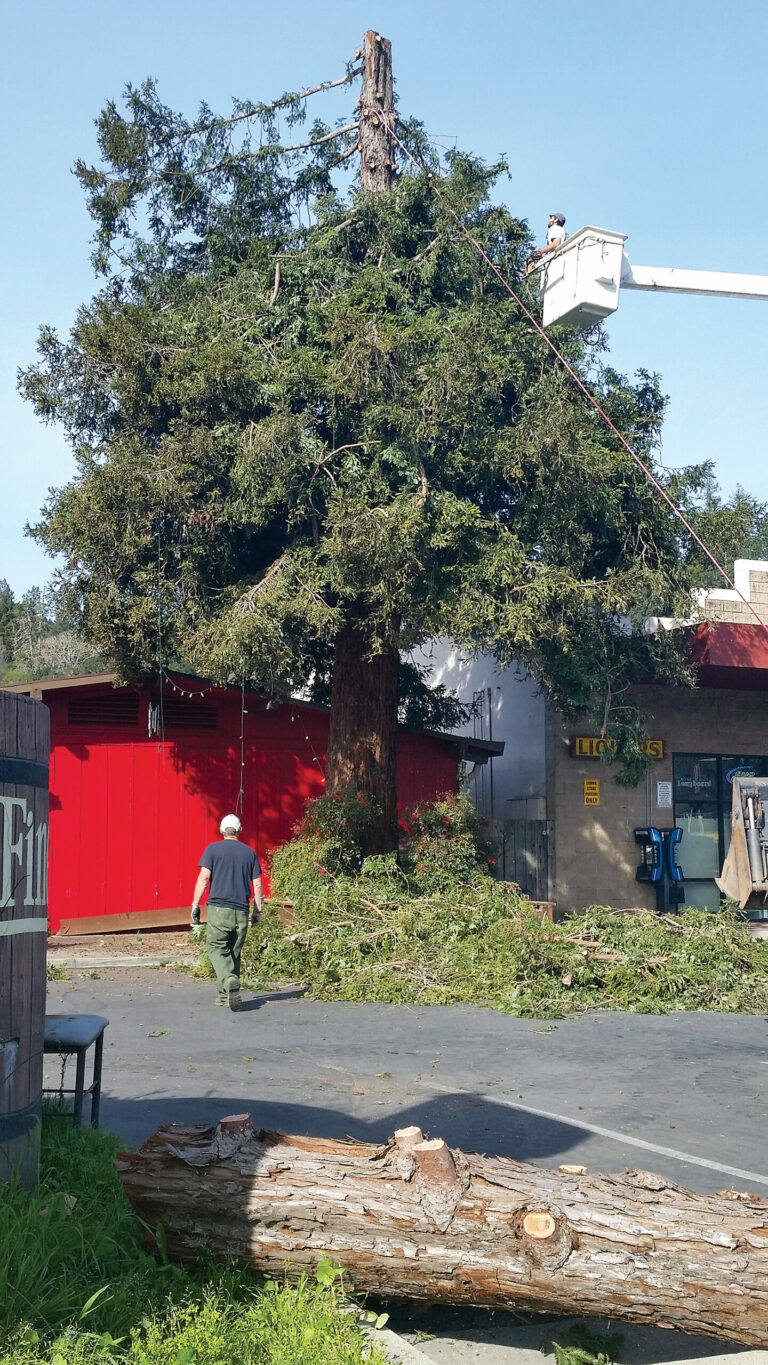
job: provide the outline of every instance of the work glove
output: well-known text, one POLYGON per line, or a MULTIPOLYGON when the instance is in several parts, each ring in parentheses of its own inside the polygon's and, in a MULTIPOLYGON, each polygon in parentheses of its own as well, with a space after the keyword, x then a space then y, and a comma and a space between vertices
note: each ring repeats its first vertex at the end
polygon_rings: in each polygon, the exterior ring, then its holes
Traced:
POLYGON ((256 927, 260 920, 262 907, 258 908, 254 906, 250 911, 249 920, 249 924, 251 928, 256 927))
POLYGON ((193 907, 190 916, 190 922, 192 926, 199 926, 201 923, 200 907, 193 907))

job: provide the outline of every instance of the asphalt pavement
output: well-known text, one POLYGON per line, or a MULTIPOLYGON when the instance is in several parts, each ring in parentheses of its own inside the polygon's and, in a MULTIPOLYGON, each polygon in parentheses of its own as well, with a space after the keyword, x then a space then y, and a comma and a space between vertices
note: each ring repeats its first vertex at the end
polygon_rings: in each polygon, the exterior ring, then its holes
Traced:
MULTIPOLYGON (((488 1009, 316 1003, 291 990, 248 996, 239 1014, 213 1007, 215 987, 169 969, 118 969, 49 984, 48 1011, 96 1012, 110 1018, 105 1044, 102 1123, 134 1146, 167 1121, 214 1122, 224 1114, 250 1110, 256 1125, 286 1131, 378 1141, 413 1122, 451 1145, 550 1166, 569 1161, 603 1172, 643 1165, 703 1193, 733 1186, 768 1193, 768 1021, 765 1017, 699 1013, 647 1016, 602 1012, 554 1022, 512 1018, 488 1009)), ((56 1083, 59 1061, 48 1057, 47 1075, 56 1083)))
MULTIPOLYGON (((169 969, 120 969, 49 984, 48 1012, 94 1012, 110 1018, 105 1040, 102 1124, 133 1146, 168 1121, 213 1122, 227 1114, 249 1110, 257 1127, 379 1142, 410 1123, 454 1146, 554 1167, 566 1161, 607 1173, 641 1165, 702 1193, 733 1187, 768 1196, 768 1021, 765 1017, 686 1013, 660 1016, 596 1013, 554 1022, 512 1018, 487 1009, 315 1003, 293 990, 246 996, 238 1014, 214 1007, 214 987, 169 969)), ((442 1326, 422 1350, 433 1360, 507 1361, 504 1332, 494 1348, 489 1315, 469 1315, 442 1326), (440 1354, 451 1331, 466 1344, 462 1354, 440 1354)), ((626 1360, 663 1360, 723 1350, 715 1344, 661 1333, 671 1344, 667 1352, 643 1339, 626 1360)), ((46 1058, 48 1083, 57 1084, 60 1068, 56 1058, 46 1058)))

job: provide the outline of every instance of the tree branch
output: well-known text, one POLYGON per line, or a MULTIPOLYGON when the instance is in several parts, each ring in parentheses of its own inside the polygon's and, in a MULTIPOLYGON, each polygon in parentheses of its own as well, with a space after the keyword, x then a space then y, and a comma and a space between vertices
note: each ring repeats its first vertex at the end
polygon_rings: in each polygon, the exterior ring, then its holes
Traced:
POLYGON ((188 136, 204 133, 230 126, 254 117, 260 117, 293 103, 297 103, 317 93, 348 84, 363 72, 361 66, 351 70, 343 77, 308 88, 294 94, 287 94, 272 103, 257 106, 250 110, 230 117, 213 119, 207 123, 194 125, 189 129, 188 136))
POLYGON ((423 506, 427 498, 428 486, 426 472, 423 463, 419 460, 420 484, 420 492, 417 500, 418 506, 423 506))
POLYGON ((278 296, 281 278, 280 265, 279 261, 277 261, 275 267, 274 283, 270 298, 270 306, 274 306, 278 296))
MULTIPOLYGON (((301 143, 284 146, 277 144, 269 144, 254 151, 246 151, 230 154, 212 165, 198 169, 189 168, 176 171, 165 171, 158 177, 147 183, 161 183, 170 178, 183 178, 212 174, 230 164, 241 162, 247 159, 260 159, 272 154, 280 154, 302 150, 321 145, 337 138, 359 127, 358 120, 328 133, 319 138, 301 143)), ((357 148, 353 147, 343 156, 352 155, 357 148)))

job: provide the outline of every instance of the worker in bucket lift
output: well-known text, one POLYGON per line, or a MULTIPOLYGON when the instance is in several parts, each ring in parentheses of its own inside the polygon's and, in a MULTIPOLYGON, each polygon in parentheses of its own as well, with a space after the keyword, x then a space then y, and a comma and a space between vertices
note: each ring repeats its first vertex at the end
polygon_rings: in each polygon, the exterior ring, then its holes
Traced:
POLYGON ((564 243, 566 239, 565 225, 566 219, 562 213, 552 213, 549 217, 546 245, 536 249, 526 263, 526 274, 531 273, 541 258, 559 249, 564 243))
POLYGON ((200 901, 208 887, 209 891, 206 936, 206 949, 217 979, 218 993, 217 1004, 235 1011, 241 1008, 240 979, 241 955, 249 927, 257 924, 264 907, 264 893, 259 860, 254 850, 239 841, 243 826, 236 814, 224 815, 220 825, 221 840, 207 845, 198 864, 200 870, 194 890, 191 913, 192 926, 200 924, 200 901), (253 890, 253 905, 249 912, 252 886, 253 890))

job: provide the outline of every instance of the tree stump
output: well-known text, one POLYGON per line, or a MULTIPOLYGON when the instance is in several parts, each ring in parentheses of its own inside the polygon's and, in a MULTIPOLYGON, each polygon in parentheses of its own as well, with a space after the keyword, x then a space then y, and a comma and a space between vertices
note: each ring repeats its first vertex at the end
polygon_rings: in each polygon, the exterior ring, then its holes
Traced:
POLYGON ((628 1170, 619 1175, 589 1175, 582 1167, 563 1174, 502 1158, 463 1153, 438 1139, 425 1140, 417 1127, 402 1129, 385 1145, 278 1134, 253 1128, 248 1114, 223 1119, 217 1127, 172 1125, 160 1129, 136 1152, 119 1155, 116 1164, 129 1200, 148 1226, 163 1225, 170 1254, 183 1258, 196 1257, 201 1244, 279 1278, 295 1279, 329 1257, 342 1266, 349 1290, 392 1298, 604 1317, 677 1329, 752 1346, 768 1343, 768 1201, 749 1194, 698 1195, 646 1171, 628 1170))

